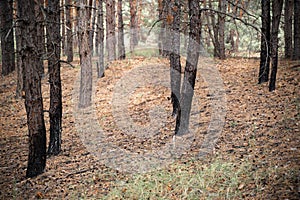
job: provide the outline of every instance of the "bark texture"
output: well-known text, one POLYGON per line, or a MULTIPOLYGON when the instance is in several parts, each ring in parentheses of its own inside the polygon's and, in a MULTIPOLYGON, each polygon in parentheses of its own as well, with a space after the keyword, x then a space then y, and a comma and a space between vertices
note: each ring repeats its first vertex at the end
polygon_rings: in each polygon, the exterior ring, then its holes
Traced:
POLYGON ((261 38, 261 44, 260 61, 260 65, 258 83, 260 84, 269 81, 270 55, 271 50, 270 45, 270 31, 271 27, 270 4, 270 0, 262 0, 261 2, 262 14, 261 21, 262 19, 261 38))
POLYGON ((269 91, 271 91, 275 90, 276 87, 275 87, 277 71, 278 63, 278 40, 279 26, 281 15, 283 4, 283 0, 274 0, 272 4, 272 20, 271 39, 271 64, 272 68, 271 73, 269 85, 269 91))
POLYGON ((48 68, 50 88, 50 106, 49 110, 50 124, 50 139, 48 149, 48 154, 52 155, 57 155, 61 150, 61 144, 62 122, 62 92, 61 83, 60 66, 61 68, 60 59, 61 45, 60 28, 59 22, 60 18, 60 7, 59 0, 53 0, 48 2, 47 17, 47 34, 48 48, 49 52, 52 52, 48 59, 48 68))
POLYGON ((72 62, 73 60, 73 42, 72 25, 72 24, 71 5, 71 0, 65 0, 66 5, 66 24, 67 34, 66 32, 67 39, 66 48, 67 62, 72 62))
POLYGON ((200 34, 199 30, 200 24, 200 10, 199 6, 200 0, 189 0, 189 13, 190 23, 189 42, 188 46, 187 59, 185 69, 183 82, 181 92, 180 108, 177 115, 176 120, 175 135, 182 135, 188 132, 189 128, 189 122, 192 102, 196 77, 200 45, 200 34))
POLYGON ((91 54, 89 42, 88 20, 89 18, 87 14, 86 1, 84 0, 79 0, 78 3, 78 37, 79 53, 80 57, 81 75, 80 85, 79 104, 79 108, 85 108, 90 106, 91 104, 92 90, 92 75, 91 54))
POLYGON ((287 59, 291 59, 293 54, 293 34, 292 30, 293 16, 293 0, 285 0, 284 19, 284 35, 285 47, 284 45, 285 53, 285 58, 287 59))
POLYGON ((293 59, 296 60, 300 60, 300 0, 294 0, 294 48, 293 59))
POLYGON ((137 0, 133 0, 129 2, 130 4, 130 51, 132 52, 137 44, 138 44, 138 36, 137 27, 138 29, 137 21, 138 23, 137 14, 137 0))
POLYGON ((118 58, 121 59, 125 59, 125 53, 124 36, 124 27, 122 11, 122 0, 118 0, 118 7, 117 11, 118 15, 118 58))
POLYGON ((99 0, 98 5, 98 10, 97 23, 97 27, 96 44, 96 48, 98 53, 99 59, 97 66, 98 68, 97 70, 98 74, 98 78, 100 78, 104 76, 104 68, 105 70, 104 63, 104 30, 103 21, 104 23, 103 16, 103 0, 99 0))
POLYGON ((43 173, 46 163, 46 132, 44 120, 43 106, 43 102, 41 90, 41 78, 38 72, 39 64, 39 57, 37 44, 38 42, 37 35, 36 18, 34 10, 34 0, 18 0, 18 10, 20 10, 20 21, 22 50, 21 53, 22 58, 22 62, 24 66, 25 80, 24 79, 25 87, 25 104, 27 116, 28 131, 29 141, 29 147, 28 162, 26 174, 27 177, 33 177, 43 173))
POLYGON ((15 70, 15 61, 14 46, 13 25, 13 1, 11 0, 1 0, 0 3, 0 30, 1 42, 2 62, 2 75, 6 76, 7 75, 15 70))
POLYGON ((170 53, 170 66, 171 88, 171 100, 173 107, 172 115, 174 116, 177 114, 180 104, 179 102, 180 98, 181 75, 180 51, 180 23, 181 9, 181 5, 180 0, 172 0, 171 3, 171 12, 173 20, 172 23, 171 37, 172 45, 171 43, 172 50, 170 53))
POLYGON ((107 51, 108 61, 112 61, 116 59, 116 45, 115 26, 115 1, 113 0, 107 0, 106 3, 106 39, 107 51))

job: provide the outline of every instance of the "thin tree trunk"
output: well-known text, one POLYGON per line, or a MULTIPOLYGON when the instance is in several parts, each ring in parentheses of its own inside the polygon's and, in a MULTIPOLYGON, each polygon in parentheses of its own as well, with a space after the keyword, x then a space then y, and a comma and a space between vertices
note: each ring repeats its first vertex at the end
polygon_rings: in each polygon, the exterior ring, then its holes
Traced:
POLYGON ((137 25, 137 0, 133 0, 129 2, 130 4, 130 50, 132 53, 135 47, 138 43, 137 25))
POLYGON ((271 91, 275 90, 276 77, 277 73, 278 59, 278 40, 279 26, 280 20, 283 4, 283 0, 274 0, 272 4, 272 20, 271 39, 271 61, 272 67, 270 80, 269 85, 269 91, 271 91))
POLYGON ((124 36, 124 26, 122 12, 122 0, 118 0, 118 12, 117 10, 118 16, 118 58, 121 59, 125 59, 125 53, 124 36))
POLYGON ((72 27, 72 23, 71 6, 71 0, 65 0, 66 12, 66 20, 67 38, 66 50, 67 60, 68 62, 72 62, 73 60, 73 42, 72 27))
POLYGON ((81 108, 85 108, 90 106, 91 104, 92 90, 92 75, 91 54, 89 42, 89 36, 88 25, 89 17, 87 14, 86 1, 84 0, 79 0, 78 3, 78 9, 79 7, 78 14, 78 39, 79 51, 80 59, 81 73, 80 90, 79 99, 79 103, 78 107, 81 108))
MULTIPOLYGON (((213 35, 212 39, 214 46, 214 57, 220 57, 220 53, 219 49, 220 51, 219 34, 220 36, 219 31, 219 24, 216 24, 215 14, 214 13, 210 13, 211 19, 211 24, 213 28, 213 35)), ((213 9, 211 0, 209 0, 209 5, 210 9, 213 9)))
POLYGON ((99 56, 98 69, 97 68, 98 74, 98 78, 100 78, 104 76, 104 72, 105 68, 104 65, 104 28, 103 21, 104 23, 103 14, 103 0, 99 0, 98 5, 98 11, 97 28, 97 35, 96 40, 97 49, 99 52, 99 56))
MULTIPOLYGON (((64 56, 66 53, 66 42, 65 37, 66 39, 65 26, 65 11, 64 0, 62 0, 60 1, 61 5, 60 4, 61 8, 61 22, 60 20, 61 26, 61 49, 63 53, 64 56)), ((48 0, 48 4, 49 4, 51 0, 48 0)))
POLYGON ((0 18, 1 20, 0 25, 1 23, 0 32, 1 39, 2 65, 2 75, 6 76, 7 75, 15 70, 15 61, 14 46, 13 25, 13 1, 11 0, 1 0, 0 3, 0 18))
POLYGON ((270 58, 270 54, 271 50, 270 45, 270 31, 271 25, 270 6, 270 0, 261 0, 262 15, 261 20, 262 20, 261 37, 261 44, 260 61, 259 78, 258 83, 260 84, 268 81, 269 79, 270 58))
POLYGON ((165 5, 164 10, 166 18, 165 23, 165 37, 163 43, 164 41, 164 49, 163 54, 165 57, 169 57, 170 55, 171 50, 172 52, 171 45, 172 42, 171 37, 171 28, 173 21, 173 19, 171 11, 171 0, 165 0, 165 5))
POLYGON ((284 18, 284 30, 285 52, 285 58, 287 59, 291 59, 293 54, 293 39, 292 32, 293 14, 293 0, 285 0, 284 18))
MULTIPOLYGON (((24 71, 23 67, 21 54, 22 44, 21 45, 22 39, 22 35, 19 20, 18 22, 17 20, 15 29, 16 41, 16 45, 17 57, 16 61, 17 71, 17 81, 16 94, 16 98, 21 98, 22 96, 22 91, 24 91, 24 79, 25 79, 24 75, 24 71)), ((16 4, 16 8, 17 16, 20 16, 20 10, 18 9, 18 5, 19 3, 17 0, 16 4)))
POLYGON ((200 10, 199 6, 200 0, 189 0, 189 13, 190 23, 189 42, 188 47, 187 58, 184 75, 183 83, 181 91, 180 110, 179 108, 176 120, 175 135, 182 135, 188 132, 189 128, 189 123, 192 101, 194 93, 194 89, 197 71, 197 67, 199 55, 200 41, 200 34, 199 30, 200 24, 200 10))
POLYGON ((41 88, 41 78, 38 73, 39 65, 39 58, 38 49, 35 48, 38 42, 37 37, 37 29, 36 25, 37 21, 34 10, 34 6, 35 4, 34 0, 18 0, 18 9, 20 12, 20 21, 19 23, 22 35, 21 39, 22 47, 22 62, 24 66, 25 78, 24 82, 25 84, 25 104, 27 116, 28 131, 29 139, 29 147, 28 162, 26 174, 26 177, 33 177, 43 173, 46 165, 46 132, 44 120, 43 106, 43 102, 41 88))
MULTIPOLYGON (((160 28, 161 26, 161 29, 158 36, 158 43, 159 55, 163 56, 162 55, 163 43, 162 44, 163 34, 163 23, 162 21, 160 28)), ((158 0, 158 16, 159 20, 162 20, 163 18, 163 0, 158 0)))
POLYGON ((300 0, 294 0, 294 47, 293 60, 300 60, 300 0))
POLYGON ((43 77, 44 77, 45 72, 44 71, 44 63, 43 58, 46 51, 45 48, 45 34, 44 17, 43 13, 44 7, 44 0, 39 0, 35 2, 35 11, 37 23, 37 32, 38 36, 37 37, 38 41, 37 45, 38 49, 38 53, 40 54, 39 66, 40 64, 39 70, 40 76, 43 77))
POLYGON ((174 116, 177 114, 180 104, 179 99, 180 101, 180 95, 181 77, 181 73, 180 52, 180 25, 181 9, 181 5, 180 0, 172 0, 172 5, 171 9, 172 13, 171 13, 173 18, 171 36, 172 46, 172 50, 170 53, 170 66, 171 88, 171 100, 173 107, 172 116, 174 116))
MULTIPOLYGON (((226 15, 222 14, 218 14, 218 29, 219 38, 218 36, 219 42, 219 48, 218 53, 219 51, 219 57, 220 59, 224 59, 226 58, 225 51, 225 21, 226 15)), ((222 13, 226 13, 226 11, 227 5, 226 0, 219 0, 219 9, 222 13)))
POLYGON ((49 52, 52 52, 48 59, 48 67, 50 87, 50 106, 49 110, 50 124, 50 139, 48 149, 48 154, 58 155, 61 150, 61 142, 62 120, 62 92, 61 85, 60 66, 61 68, 60 61, 60 53, 61 49, 60 45, 60 27, 59 23, 60 19, 60 0, 52 0, 48 2, 47 25, 47 34, 48 48, 49 52))
POLYGON ((95 28, 96 18, 96 8, 95 10, 96 4, 96 0, 93 0, 93 8, 91 14, 92 15, 91 18, 91 25, 89 35, 90 35, 89 37, 89 41, 90 45, 91 53, 93 56, 94 48, 94 41, 93 43, 94 39, 95 28))
POLYGON ((108 61, 112 61, 116 59, 116 45, 115 26, 115 1, 113 0, 107 0, 106 3, 106 37, 107 53, 108 61))

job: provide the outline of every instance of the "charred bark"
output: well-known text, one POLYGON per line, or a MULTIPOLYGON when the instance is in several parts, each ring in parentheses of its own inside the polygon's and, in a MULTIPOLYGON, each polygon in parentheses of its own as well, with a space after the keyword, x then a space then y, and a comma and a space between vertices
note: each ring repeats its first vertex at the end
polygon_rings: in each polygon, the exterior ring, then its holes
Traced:
POLYGON ((61 143, 62 121, 62 94, 61 83, 60 66, 61 68, 60 61, 60 57, 61 47, 60 45, 61 41, 59 20, 60 22, 60 7, 59 0, 53 0, 48 2, 47 17, 47 39, 48 43, 47 44, 49 52, 52 52, 48 59, 48 68, 50 88, 50 106, 49 110, 50 124, 50 139, 48 149, 48 154, 53 155, 57 155, 61 150, 61 143))

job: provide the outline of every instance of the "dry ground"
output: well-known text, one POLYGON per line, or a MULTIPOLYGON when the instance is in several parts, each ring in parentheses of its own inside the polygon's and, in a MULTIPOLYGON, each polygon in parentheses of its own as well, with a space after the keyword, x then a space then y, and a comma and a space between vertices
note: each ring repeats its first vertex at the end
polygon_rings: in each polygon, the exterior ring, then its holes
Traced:
MULTIPOLYGON (((258 60, 239 58, 216 62, 224 83, 227 103, 226 123, 215 147, 214 153, 204 159, 194 161, 190 161, 197 151, 207 128, 211 113, 211 109, 207 87, 201 78, 197 78, 196 91, 200 98, 200 119, 197 131, 197 140, 193 143, 190 152, 174 163, 190 169, 194 172, 202 165, 209 166, 216 159, 226 162, 234 163, 234 168, 246 162, 251 166, 252 179, 245 174, 245 180, 238 184, 239 195, 231 198, 264 199, 300 199, 300 75, 300 67, 291 67, 297 64, 286 61, 280 61, 277 83, 277 91, 269 93, 266 84, 257 85, 258 60)), ((76 121, 73 114, 74 104, 72 97, 72 91, 79 72, 79 67, 73 68, 63 65, 62 70, 63 104, 63 141, 62 152, 57 156, 48 158, 45 173, 35 178, 29 179, 25 178, 27 154, 28 150, 26 116, 24 105, 24 100, 15 100, 16 74, 1 78, 0 93, 0 171, 1 175, 0 184, 0 199, 32 199, 37 198, 56 199, 104 198, 108 195, 113 199, 111 192, 119 187, 120 182, 125 183, 130 182, 134 176, 110 168, 98 162, 96 158, 87 150, 80 139, 75 125, 76 121)), ((167 64, 167 60, 138 57, 112 63, 106 71, 106 76, 98 82, 95 96, 98 119, 99 123, 107 133, 107 142, 112 142, 127 150, 141 153, 148 148, 157 148, 163 145, 163 141, 169 138, 174 128, 174 120, 169 117, 166 127, 158 137, 142 144, 133 137, 128 137, 121 131, 117 129, 113 118, 110 104, 114 86, 124 73, 141 64, 156 63, 167 64)), ((152 87, 148 86, 135 91, 130 99, 129 114, 137 124, 144 124, 150 120, 147 113, 153 105, 161 104, 168 112, 172 111, 168 100, 169 92, 166 88, 152 87)), ((183 192, 169 186, 161 198, 182 199, 183 192)), ((45 111, 49 106, 49 85, 46 77, 43 81, 43 92, 45 111)), ((220 183, 206 188, 206 191, 212 193, 225 186, 220 183)), ((206 196, 200 192, 199 199, 226 199, 220 194, 214 197, 206 196)), ((47 112, 44 118, 48 128, 49 124, 47 112)), ((172 171, 172 165, 165 168, 172 171)), ((121 191, 126 193, 126 187, 121 191)), ((77 60, 73 65, 78 66, 77 60)), ((123 198, 130 198, 124 194, 123 198)))

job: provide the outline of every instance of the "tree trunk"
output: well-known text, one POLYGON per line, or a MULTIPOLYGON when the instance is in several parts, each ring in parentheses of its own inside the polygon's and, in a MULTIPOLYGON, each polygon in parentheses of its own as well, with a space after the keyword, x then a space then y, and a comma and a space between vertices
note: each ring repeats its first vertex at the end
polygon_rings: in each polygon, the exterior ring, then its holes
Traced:
POLYGON ((300 60, 300 0, 294 0, 294 47, 293 60, 300 60))
MULTIPOLYGON (((24 91, 24 79, 25 79, 23 66, 22 61, 21 52, 22 46, 21 41, 22 43, 22 35, 20 25, 19 26, 20 22, 18 21, 16 21, 15 33, 16 37, 16 45, 17 57, 16 61, 17 69, 17 81, 16 94, 16 98, 21 98, 22 96, 22 91, 24 91)), ((20 10, 18 9, 18 5, 19 3, 17 0, 16 4, 16 8, 15 8, 17 12, 17 16, 20 16, 20 10)))
POLYGON ((180 105, 179 103, 180 97, 181 75, 180 51, 180 25, 181 9, 181 5, 180 0, 172 0, 172 4, 171 8, 173 20, 172 24, 171 39, 172 50, 170 54, 170 66, 171 88, 171 100, 173 107, 172 117, 176 115, 180 105))
POLYGON ((79 0, 78 3, 78 37, 79 53, 80 57, 81 75, 80 87, 79 102, 79 108, 85 108, 90 106, 91 104, 92 90, 92 74, 91 55, 89 41, 88 21, 89 19, 87 12, 86 5, 87 5, 85 0, 79 0))
POLYGON ((137 25, 137 0, 133 0, 129 2, 130 4, 130 50, 132 53, 135 47, 138 43, 137 25))
MULTIPOLYGON (((209 34, 214 36, 212 38, 213 43, 214 47, 214 57, 220 57, 220 50, 219 35, 220 37, 219 30, 219 25, 218 23, 216 24, 215 14, 214 13, 210 13, 211 23, 212 29, 213 27, 212 31, 213 29, 213 34, 212 33, 211 29, 209 34)), ((209 5, 210 9, 213 9, 212 2, 212 0, 209 0, 209 5)))
MULTIPOLYGON (((220 59, 224 59, 226 58, 225 51, 225 21, 226 15, 224 14, 220 14, 219 12, 218 17, 218 31, 219 37, 218 35, 219 43, 219 48, 218 53, 219 51, 219 57, 220 59)), ((226 0, 219 0, 219 9, 222 13, 226 13, 226 11, 227 5, 226 0)))
POLYGON ((293 54, 293 38, 292 34, 293 12, 293 0, 285 0, 284 18, 284 30, 285 52, 285 58, 287 59, 291 59, 293 54))
POLYGON ((66 12, 66 23, 67 35, 66 52, 67 58, 67 62, 72 62, 73 60, 73 43, 72 26, 72 20, 71 9, 72 5, 71 4, 71 0, 65 0, 66 12))
POLYGON ((91 53, 93 56, 94 46, 94 41, 93 43, 94 39, 95 26, 96 18, 96 9, 94 9, 96 6, 96 0, 90 1, 90 4, 91 2, 90 7, 94 6, 93 7, 91 14, 91 22, 89 36, 89 41, 91 53))
POLYGON ((44 0, 37 0, 39 1, 35 1, 35 12, 37 23, 37 37, 38 41, 37 45, 39 56, 40 54, 39 65, 39 72, 41 77, 44 77, 45 73, 44 68, 44 61, 43 59, 46 51, 45 46, 45 31, 43 10, 44 10, 44 0))
POLYGON ((115 27, 115 1, 113 0, 107 0, 106 3, 106 39, 107 51, 108 61, 112 61, 116 59, 116 46, 115 27))
POLYGON ((19 23, 21 31, 22 37, 21 36, 22 49, 21 54, 25 72, 25 104, 27 116, 28 131, 29 139, 29 147, 28 162, 26 176, 29 177, 33 177, 43 173, 46 163, 46 132, 44 120, 43 106, 43 102, 41 88, 41 78, 38 73, 39 65, 39 56, 37 46, 38 41, 37 36, 37 29, 36 25, 37 21, 34 10, 34 6, 35 4, 34 0, 18 0, 18 9, 20 12, 20 18, 19 23))
POLYGON ((7 75, 15 70, 15 61, 14 46, 13 25, 13 0, 1 0, 0 3, 0 34, 1 38, 2 66, 2 75, 6 76, 7 75))
MULTIPOLYGON (((62 0, 60 1, 61 5, 60 4, 61 8, 61 14, 60 12, 61 19, 60 24, 61 22, 61 49, 64 56, 66 53, 66 39, 65 41, 66 36, 65 29, 66 31, 65 26, 65 11, 64 0, 62 0)), ((48 0, 48 4, 50 4, 50 1, 52 0, 48 0)))
POLYGON ((268 82, 269 78, 270 57, 270 50, 271 52, 270 43, 270 33, 271 25, 270 6, 270 0, 262 0, 261 2, 262 14, 261 18, 262 22, 261 35, 261 44, 260 61, 259 78, 258 83, 261 84, 261 83, 268 82))
POLYGON ((50 106, 49 110, 50 124, 50 139, 48 149, 48 154, 58 155, 61 150, 61 142, 62 120, 62 92, 61 85, 60 66, 61 68, 60 61, 60 53, 61 49, 60 44, 60 27, 59 23, 60 19, 60 3, 59 5, 60 0, 52 0, 48 2, 47 25, 47 34, 48 48, 49 52, 52 52, 48 59, 48 68, 50 87, 50 106))
MULTIPOLYGON (((160 27, 161 29, 158 36, 158 42, 159 56, 160 54, 162 57, 163 52, 162 54, 163 45, 162 41, 163 37, 163 32, 164 26, 163 28, 164 23, 162 22, 160 27)), ((158 18, 159 20, 163 20, 163 0, 158 0, 158 18)))
POLYGON ((124 36, 124 26, 122 12, 122 0, 118 0, 118 12, 117 10, 118 16, 118 58, 121 59, 125 59, 125 53, 124 36))
POLYGON ((189 11, 190 25, 189 40, 186 65, 185 68, 183 83, 181 93, 180 108, 177 115, 176 120, 175 135, 182 135, 188 132, 190 115, 191 110, 192 100, 194 93, 194 89, 197 70, 198 58, 199 58, 200 38, 200 33, 199 29, 200 25, 200 10, 199 6, 200 0, 189 0, 189 11))
POLYGON ((97 29, 96 44, 96 48, 98 52, 99 60, 98 64, 97 65, 98 69, 97 70, 98 74, 98 78, 100 78, 104 76, 104 69, 105 71, 104 64, 104 28, 103 21, 104 23, 103 14, 103 0, 99 0, 98 5, 98 10, 97 25, 97 29))
POLYGON ((280 20, 283 4, 283 0, 274 0, 272 4, 272 20, 271 39, 271 65, 272 67, 270 80, 269 85, 269 91, 271 91, 275 90, 276 76, 277 72, 278 60, 278 37, 280 20))

